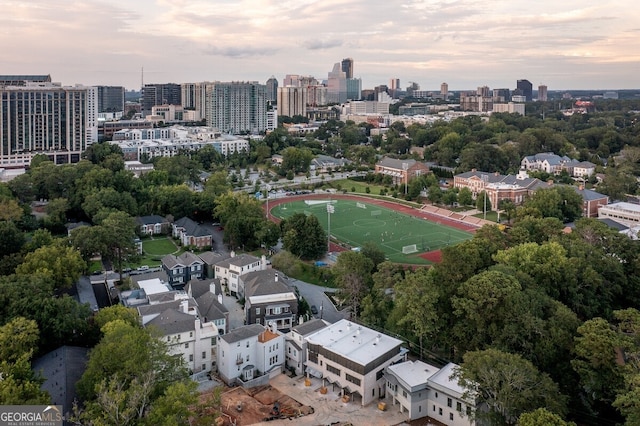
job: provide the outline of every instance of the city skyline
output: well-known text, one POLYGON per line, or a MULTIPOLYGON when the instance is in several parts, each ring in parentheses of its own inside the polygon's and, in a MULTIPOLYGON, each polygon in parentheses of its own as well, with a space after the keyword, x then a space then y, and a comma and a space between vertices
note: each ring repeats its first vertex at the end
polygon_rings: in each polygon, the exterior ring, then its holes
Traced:
POLYGON ((478 86, 515 88, 517 79, 529 79, 535 88, 542 83, 551 90, 608 89, 640 89, 637 73, 640 64, 640 14, 631 0, 616 0, 602 4, 571 0, 564 2, 495 1, 482 3, 465 0, 412 0, 383 2, 358 0, 303 0, 279 2, 272 0, 172 0, 139 0, 135 2, 90 0, 79 3, 40 0, 24 1, 0 0, 4 8, 0 41, 3 46, 3 74, 51 74, 54 81, 69 85, 120 85, 136 90, 141 87, 143 66, 145 83, 180 83, 206 81, 258 81, 263 84, 273 74, 280 83, 286 74, 312 75, 320 80, 326 79, 334 64, 353 57, 353 76, 362 79, 363 89, 389 83, 389 78, 400 78, 401 89, 416 81, 423 90, 437 90, 445 80, 452 91, 474 89, 478 86))

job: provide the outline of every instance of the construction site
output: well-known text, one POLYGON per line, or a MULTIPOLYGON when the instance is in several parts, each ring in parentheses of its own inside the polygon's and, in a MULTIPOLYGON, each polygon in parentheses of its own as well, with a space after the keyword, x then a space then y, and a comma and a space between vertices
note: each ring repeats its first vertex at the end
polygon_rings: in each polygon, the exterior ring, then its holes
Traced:
POLYGON ((221 405, 224 422, 218 425, 231 425, 242 426, 281 419, 292 419, 308 415, 314 412, 313 408, 302 404, 269 385, 246 389, 237 386, 221 394, 221 405))

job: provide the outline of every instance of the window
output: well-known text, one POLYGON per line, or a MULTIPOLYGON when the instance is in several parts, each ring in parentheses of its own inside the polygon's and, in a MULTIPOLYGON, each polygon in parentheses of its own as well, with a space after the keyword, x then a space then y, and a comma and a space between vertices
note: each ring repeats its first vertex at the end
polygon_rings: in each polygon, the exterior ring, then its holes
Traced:
POLYGON ((240 342, 237 342, 237 347, 240 347, 240 342))
POLYGON ((456 402, 456 409, 459 413, 460 412, 462 411, 462 407, 461 402, 456 402))
POLYGON ((383 377, 384 369, 379 370, 376 374, 376 380, 380 380, 383 377))
POLYGON ((438 413, 441 417, 442 416, 443 412, 442 408, 438 408, 438 413))
POLYGON ((448 407, 452 407, 452 400, 451 398, 447 398, 447 405, 448 407))
POLYGON ((247 339, 246 346, 248 349, 249 347, 249 342, 247 339))
POLYGON ((202 359, 206 359, 206 353, 204 350, 202 353, 202 359))
POLYGON ((340 376, 341 374, 341 370, 329 364, 326 364, 326 370, 336 375, 340 376))
POLYGON ((193 337, 193 332, 189 332, 189 337, 193 337))
POLYGON ((185 343, 185 348, 189 348, 189 343, 187 343, 189 342, 185 343))
POLYGON ((358 386, 362 385, 361 384, 361 380, 360 379, 350 375, 351 374, 346 373, 345 376, 346 380, 358 386))
POLYGON ((432 411, 434 411, 435 413, 436 409, 435 405, 434 404, 432 407, 432 411))
POLYGON ((454 419, 454 414, 452 413, 449 414, 449 418, 452 422, 454 419))
POLYGON ((189 361, 192 362, 193 360, 193 354, 190 354, 189 357, 189 361))
POLYGON ((206 364, 202 364, 202 370, 205 370, 206 368, 206 364))
POLYGON ((418 412, 421 412, 421 406, 418 406, 418 412))
POLYGON ((438 396, 438 392, 435 392, 435 397, 437 400, 438 396))
POLYGON ((256 315, 260 315, 260 307, 256 307, 256 315))
POLYGON ((246 357, 246 362, 249 362, 249 353, 246 357))
POLYGON ((403 397, 406 398, 407 398, 407 393, 404 389, 403 391, 403 397))

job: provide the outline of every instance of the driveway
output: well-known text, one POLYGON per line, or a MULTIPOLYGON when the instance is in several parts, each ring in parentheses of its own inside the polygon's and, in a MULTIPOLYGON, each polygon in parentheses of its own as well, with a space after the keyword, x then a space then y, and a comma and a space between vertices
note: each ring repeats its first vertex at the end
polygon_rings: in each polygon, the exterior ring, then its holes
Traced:
POLYGON ((331 323, 336 322, 341 319, 348 318, 349 314, 348 310, 338 311, 325 292, 333 293, 337 292, 335 288, 323 287, 290 278, 289 281, 291 285, 297 287, 300 294, 307 302, 310 306, 315 305, 318 310, 318 314, 313 316, 317 318, 321 318, 331 323))

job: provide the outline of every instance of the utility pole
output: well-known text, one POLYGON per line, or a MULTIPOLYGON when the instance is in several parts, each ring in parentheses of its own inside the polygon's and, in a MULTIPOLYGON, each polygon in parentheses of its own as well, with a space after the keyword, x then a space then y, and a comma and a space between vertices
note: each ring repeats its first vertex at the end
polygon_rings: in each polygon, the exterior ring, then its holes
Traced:
POLYGON ((328 225, 328 234, 327 241, 328 239, 327 248, 327 253, 330 253, 330 240, 331 236, 330 231, 330 220, 331 214, 335 213, 335 209, 334 205, 331 204, 331 200, 327 205, 328 225))

